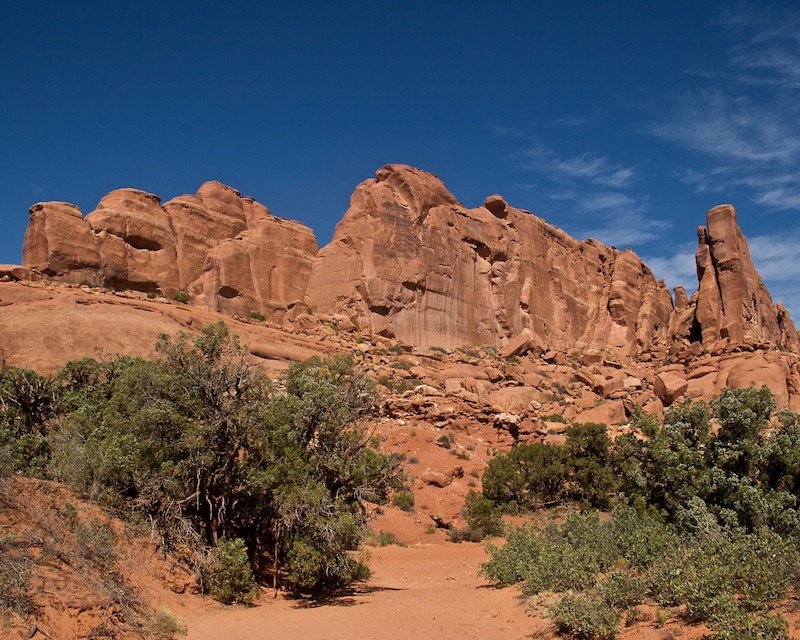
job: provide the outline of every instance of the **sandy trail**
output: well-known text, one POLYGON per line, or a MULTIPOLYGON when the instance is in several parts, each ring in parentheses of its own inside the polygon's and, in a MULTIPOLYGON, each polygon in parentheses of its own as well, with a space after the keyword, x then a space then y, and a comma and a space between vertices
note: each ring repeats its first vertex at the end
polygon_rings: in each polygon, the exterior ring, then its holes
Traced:
POLYGON ((543 623, 528 616, 517 598, 519 591, 512 589, 495 589, 476 576, 479 564, 486 559, 486 552, 480 545, 464 543, 403 548, 394 546, 373 549, 370 564, 373 574, 367 582, 334 597, 319 601, 301 601, 273 598, 271 592, 264 593, 256 607, 225 607, 207 600, 199 608, 185 599, 177 599, 170 607, 188 625, 188 640, 250 640, 254 638, 291 638, 295 640, 389 640, 415 638, 436 638, 440 640, 452 640, 496 638, 519 639, 530 636, 543 623))

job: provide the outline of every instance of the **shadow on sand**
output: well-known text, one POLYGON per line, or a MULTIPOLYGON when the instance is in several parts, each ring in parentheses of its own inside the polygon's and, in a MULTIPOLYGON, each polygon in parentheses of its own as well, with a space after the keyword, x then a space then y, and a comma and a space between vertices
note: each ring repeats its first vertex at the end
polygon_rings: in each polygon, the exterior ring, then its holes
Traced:
POLYGON ((303 609, 308 609, 326 606, 349 607, 364 603, 358 600, 358 596, 366 596, 375 593, 390 591, 400 591, 405 590, 400 588, 376 586, 363 584, 356 584, 323 593, 303 596, 297 599, 292 608, 303 609))

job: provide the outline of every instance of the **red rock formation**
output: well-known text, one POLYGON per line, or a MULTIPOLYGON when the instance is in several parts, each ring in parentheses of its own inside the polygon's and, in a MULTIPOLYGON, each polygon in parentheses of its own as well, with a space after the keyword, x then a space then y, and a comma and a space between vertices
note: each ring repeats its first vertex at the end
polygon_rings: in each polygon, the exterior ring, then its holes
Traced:
POLYGON ((196 301, 210 310, 235 315, 246 315, 253 311, 259 311, 270 321, 277 323, 282 321, 290 303, 301 301, 317 250, 317 243, 312 231, 299 223, 269 216, 258 221, 255 227, 238 235, 232 239, 226 239, 210 250, 204 264, 203 273, 188 289, 196 301))
POLYGON ((591 239, 581 242, 530 213, 511 207, 500 195, 491 195, 479 208, 465 209, 434 175, 403 165, 388 165, 357 187, 332 242, 318 253, 314 235, 305 225, 273 217, 265 206, 216 181, 203 184, 195 196, 183 195, 160 206, 159 197, 133 189, 118 189, 102 199, 96 210, 83 219, 78 208, 61 202, 34 205, 22 253, 25 266, 60 281, 102 283, 109 287, 161 293, 190 292, 193 304, 228 314, 263 313, 271 322, 300 321, 305 305, 326 313, 340 328, 390 336, 420 347, 495 346, 504 354, 552 353, 551 362, 576 349, 601 359, 601 348, 631 355, 650 350, 652 359, 697 357, 709 350, 719 354, 738 345, 774 344, 794 353, 800 352, 800 338, 783 304, 774 306, 754 266, 732 207, 725 205, 710 210, 706 227, 698 228, 697 270, 700 288, 689 300, 683 288, 676 289, 674 309, 669 291, 631 250, 620 252, 591 239))
POLYGON ((47 202, 33 205, 30 209, 30 221, 25 235, 22 252, 23 265, 35 269, 43 274, 66 282, 77 283, 85 282, 96 284, 100 282, 101 261, 95 237, 86 223, 79 208, 71 204, 60 202, 47 202))
POLYGON ((96 235, 103 266, 102 273, 104 286, 116 289, 133 289, 143 291, 160 291, 169 297, 179 290, 178 266, 175 239, 168 217, 161 207, 159 197, 139 190, 131 189, 120 189, 111 192, 102 199, 95 210, 86 216, 86 220, 96 235))
POLYGON ((257 310, 275 323, 281 322, 289 305, 302 299, 317 247, 313 232, 302 224, 273 217, 263 205, 218 182, 208 182, 201 186, 196 196, 180 196, 161 206, 158 196, 134 189, 121 189, 112 192, 101 200, 96 210, 83 219, 78 208, 64 203, 46 203, 33 206, 23 252, 23 263, 57 280, 76 283, 86 281, 117 289, 158 292, 169 297, 179 291, 190 291, 194 297, 193 304, 230 314, 248 314, 257 310))
POLYGON ((704 346, 711 346, 723 338, 734 344, 777 344, 797 353, 799 342, 797 332, 783 305, 779 304, 773 307, 771 296, 755 268, 749 253, 747 242, 736 222, 736 212, 731 205, 721 205, 709 210, 707 218, 707 227, 699 227, 696 259, 699 287, 694 302, 691 336, 686 334, 687 321, 672 320, 676 338, 701 339, 704 346))
POLYGON ((670 294, 632 251, 619 252, 591 239, 581 243, 529 213, 510 207, 500 196, 490 196, 482 207, 468 209, 457 203, 437 177, 403 165, 388 165, 356 189, 349 209, 337 227, 332 243, 321 251, 313 269, 306 296, 307 303, 323 312, 347 314, 358 327, 420 346, 501 345, 526 331, 544 345, 561 349, 610 346, 632 352, 666 336, 672 306, 670 294))

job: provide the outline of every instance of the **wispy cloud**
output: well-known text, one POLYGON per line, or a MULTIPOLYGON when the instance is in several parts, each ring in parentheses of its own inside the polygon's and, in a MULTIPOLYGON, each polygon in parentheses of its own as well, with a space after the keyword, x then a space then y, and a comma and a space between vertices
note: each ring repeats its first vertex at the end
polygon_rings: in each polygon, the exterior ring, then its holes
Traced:
POLYGON ((568 157, 560 157, 552 150, 541 143, 537 143, 524 153, 529 169, 547 174, 552 180, 560 182, 585 181, 591 184, 616 188, 622 188, 628 186, 633 182, 635 175, 635 169, 611 161, 606 157, 597 155, 587 152, 578 156, 568 157))
POLYGON ((800 253, 797 249, 800 244, 800 231, 796 230, 788 234, 758 236, 747 239, 754 265, 763 279, 767 283, 774 302, 782 301, 792 313, 796 319, 800 313, 800 280, 796 277, 800 270, 800 253))
POLYGON ((756 101, 744 96, 733 96, 716 88, 682 96, 679 100, 679 105, 670 119, 653 125, 652 132, 658 136, 673 141, 686 148, 713 157, 732 166, 739 162, 765 164, 770 163, 783 164, 795 161, 800 151, 800 132, 796 123, 785 108, 776 109, 774 105, 756 101))
POLYGON ((742 10, 726 15, 721 22, 737 42, 728 51, 728 73, 707 74, 704 89, 673 96, 669 113, 651 126, 651 134, 695 153, 695 162, 681 171, 679 177, 702 193, 745 188, 754 202, 774 210, 800 210, 800 174, 795 170, 800 162, 800 13, 773 15, 753 11, 742 10))
POLYGON ((742 74, 741 80, 748 83, 772 85, 788 89, 800 89, 800 15, 789 13, 778 15, 770 15, 745 8, 725 16, 721 22, 738 36, 745 34, 750 35, 744 41, 731 48, 730 64, 742 74), (755 74, 746 75, 749 71, 755 74))
MULTIPOLYGON (((755 265, 763 279, 767 279, 774 282, 794 282, 798 280, 797 275, 800 271, 800 253, 797 248, 800 244, 800 234, 796 231, 786 235, 767 235, 748 238, 749 249, 755 265)), ((800 281, 797 288, 800 289, 800 281)))
POLYGON ((565 217, 574 220, 569 232, 580 238, 594 238, 610 245, 626 247, 644 243, 656 239, 670 224, 660 221, 649 220, 646 215, 649 207, 648 199, 633 193, 632 188, 637 180, 637 171, 635 167, 616 162, 606 156, 587 151, 578 155, 566 156, 560 154, 537 140, 522 155, 524 169, 547 178, 552 188, 547 198, 571 207, 565 217))
POLYGON ((667 256, 643 256, 643 260, 651 269, 656 279, 663 279, 669 288, 674 288, 682 285, 690 296, 697 288, 697 281, 695 257, 696 246, 689 243, 677 247, 667 256))
POLYGON ((589 122, 588 118, 575 116, 565 116, 555 120, 553 123, 556 126, 565 126, 569 127, 574 126, 581 126, 586 124, 589 122))
POLYGON ((662 237, 666 229, 672 227, 671 223, 647 218, 644 212, 644 208, 635 203, 628 208, 604 208, 598 216, 593 225, 578 229, 578 236, 585 238, 594 238, 608 245, 622 248, 644 244, 662 237))

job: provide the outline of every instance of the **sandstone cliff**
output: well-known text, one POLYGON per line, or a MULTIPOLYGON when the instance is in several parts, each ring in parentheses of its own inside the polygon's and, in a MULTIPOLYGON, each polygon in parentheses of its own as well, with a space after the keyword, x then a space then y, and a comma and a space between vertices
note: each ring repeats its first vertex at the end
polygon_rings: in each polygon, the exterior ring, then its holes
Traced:
POLYGON ((492 196, 480 207, 471 210, 458 203, 436 176, 405 166, 392 164, 378 171, 376 179, 363 182, 357 189, 331 243, 321 251, 313 267, 305 302, 323 313, 345 314, 358 328, 420 346, 453 347, 475 345, 501 346, 515 336, 524 335, 541 348, 579 349, 610 346, 629 353, 666 341, 673 301, 668 291, 632 251, 620 252, 593 240, 580 242, 530 213, 510 207, 500 196, 492 196))
POLYGON ((180 291, 189 292, 195 304, 213 311, 242 315, 258 311, 274 322, 281 322, 289 304, 302 299, 318 247, 313 232, 302 224, 272 216, 266 207, 217 182, 203 184, 195 196, 181 196, 161 205, 159 196, 133 189, 122 189, 111 192, 101 200, 96 209, 84 218, 77 207, 64 203, 41 203, 31 207, 29 224, 23 247, 23 264, 59 281, 102 285, 114 289, 159 293, 169 297, 180 291))
POLYGON ((110 192, 85 219, 74 205, 52 202, 33 205, 23 250, 24 265, 54 280, 160 293, 168 297, 179 291, 190 293, 192 304, 233 316, 258 311, 275 324, 296 319, 307 306, 335 321, 342 328, 393 338, 420 347, 495 346, 505 355, 554 349, 566 352, 609 349, 624 355, 681 356, 686 353, 722 352, 737 345, 773 345, 800 354, 799 336, 783 304, 775 305, 754 266, 732 206, 723 205, 708 212, 707 226, 698 228, 697 268, 699 288, 690 299, 680 287, 674 298, 632 250, 619 251, 593 240, 579 241, 528 212, 511 207, 501 196, 489 196, 481 207, 469 209, 460 204, 436 176, 404 165, 388 165, 357 187, 330 244, 318 252, 314 234, 302 224, 274 217, 265 206, 216 181, 203 184, 195 195, 180 196, 162 205, 157 196, 129 188, 110 192))

